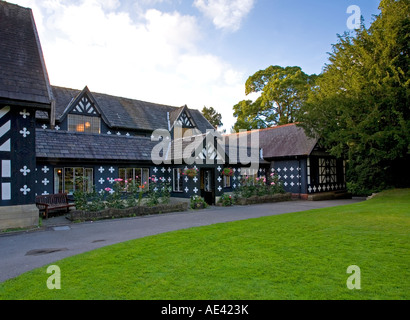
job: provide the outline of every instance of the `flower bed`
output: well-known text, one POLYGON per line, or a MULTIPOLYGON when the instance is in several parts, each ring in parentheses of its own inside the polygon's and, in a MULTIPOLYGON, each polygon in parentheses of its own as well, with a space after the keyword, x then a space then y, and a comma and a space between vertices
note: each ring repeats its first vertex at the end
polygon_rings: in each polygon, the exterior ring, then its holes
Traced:
POLYGON ((72 210, 67 218, 72 221, 82 221, 97 220, 128 217, 139 216, 177 212, 186 211, 188 208, 188 203, 184 202, 176 202, 178 203, 161 204, 154 206, 139 206, 128 208, 123 209, 109 208, 103 210, 92 212, 93 211, 76 210, 72 210))
POLYGON ((241 198, 237 199, 236 204, 241 205, 261 204, 262 203, 271 203, 285 201, 290 201, 291 199, 292 194, 290 193, 281 193, 279 194, 268 195, 258 196, 252 196, 248 198, 241 198))

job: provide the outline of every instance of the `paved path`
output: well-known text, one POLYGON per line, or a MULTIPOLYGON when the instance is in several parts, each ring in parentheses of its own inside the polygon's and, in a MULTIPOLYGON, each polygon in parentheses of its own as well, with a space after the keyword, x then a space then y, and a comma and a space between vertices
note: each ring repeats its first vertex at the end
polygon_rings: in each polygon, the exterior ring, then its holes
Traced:
POLYGON ((279 203, 247 206, 221 207, 212 207, 204 210, 131 218, 127 218, 95 222, 71 223, 66 219, 65 225, 49 226, 43 230, 13 234, 0 235, 0 282, 13 278, 25 272, 54 262, 63 258, 92 250, 101 247, 148 236, 181 229, 260 217, 308 210, 349 204, 361 201, 364 199, 352 199, 350 200, 315 201, 303 201, 299 200, 279 203))

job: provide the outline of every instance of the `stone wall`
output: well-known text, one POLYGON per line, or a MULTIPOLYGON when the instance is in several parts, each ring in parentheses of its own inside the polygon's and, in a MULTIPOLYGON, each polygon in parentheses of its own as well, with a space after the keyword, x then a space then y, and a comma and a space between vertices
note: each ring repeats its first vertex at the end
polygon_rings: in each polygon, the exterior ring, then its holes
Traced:
POLYGON ((39 220, 39 211, 35 204, 30 205, 26 205, 8 206, 0 207, 0 230, 19 228, 23 228, 32 227, 38 226, 39 220))
POLYGON ((291 200, 293 194, 289 193, 285 193, 283 194, 268 195, 262 196, 254 196, 247 198, 239 198, 237 202, 238 205, 247 205, 265 203, 271 203, 276 202, 287 201, 291 200))
POLYGON ((188 202, 176 202, 178 203, 163 204, 151 207, 145 206, 139 206, 130 208, 122 209, 116 209, 112 208, 106 209, 100 211, 92 212, 90 211, 72 210, 68 216, 69 220, 74 221, 81 221, 98 220, 115 218, 130 217, 147 215, 186 211, 188 208, 188 202))

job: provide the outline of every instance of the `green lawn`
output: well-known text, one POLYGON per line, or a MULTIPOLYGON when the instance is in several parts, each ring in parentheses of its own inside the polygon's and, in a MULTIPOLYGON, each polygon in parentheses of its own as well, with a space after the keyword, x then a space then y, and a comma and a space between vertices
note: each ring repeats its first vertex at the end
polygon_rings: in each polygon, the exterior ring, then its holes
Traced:
POLYGON ((46 274, 47 267, 37 269, 0 284, 0 299, 187 299, 191 300, 204 299, 218 300, 223 299, 269 299, 410 299, 410 189, 385 191, 371 200, 351 205, 247 220, 189 229, 153 236, 103 248, 56 262, 61 270, 61 290, 47 290, 46 282, 50 274, 46 274), (349 276, 346 271, 351 264, 361 268, 361 290, 349 290, 345 284, 349 276))

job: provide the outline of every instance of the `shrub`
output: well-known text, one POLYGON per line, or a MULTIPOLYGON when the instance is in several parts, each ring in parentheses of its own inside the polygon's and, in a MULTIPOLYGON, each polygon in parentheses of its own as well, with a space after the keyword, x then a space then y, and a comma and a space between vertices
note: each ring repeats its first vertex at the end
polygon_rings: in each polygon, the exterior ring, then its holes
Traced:
POLYGON ((227 194, 223 194, 220 198, 219 203, 221 203, 223 207, 224 206, 232 206, 234 203, 234 197, 233 199, 232 195, 227 194))
POLYGON ((107 207, 110 208, 121 209, 125 208, 125 205, 123 200, 122 199, 122 192, 123 188, 120 183, 117 183, 122 181, 122 179, 115 179, 116 184, 115 182, 112 188, 106 188, 105 191, 110 193, 109 194, 106 198, 107 207))
POLYGON ((190 207, 193 209, 202 209, 207 207, 208 206, 207 204, 203 198, 199 196, 192 196, 190 200, 190 207))

